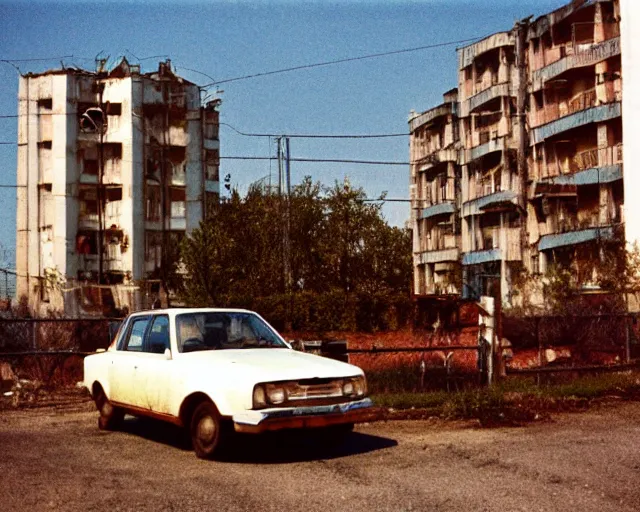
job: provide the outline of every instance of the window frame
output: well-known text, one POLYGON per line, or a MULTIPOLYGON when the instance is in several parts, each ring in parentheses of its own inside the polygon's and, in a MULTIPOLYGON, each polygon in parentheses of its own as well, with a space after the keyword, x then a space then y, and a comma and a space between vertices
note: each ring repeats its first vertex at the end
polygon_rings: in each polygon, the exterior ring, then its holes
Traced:
POLYGON ((151 320, 154 315, 140 315, 133 317, 129 320, 126 333, 121 341, 119 350, 124 352, 143 353, 145 345, 146 338, 148 334, 149 327, 151 324, 151 320), (144 331, 142 335, 142 343, 140 346, 140 350, 129 350, 129 346, 130 338, 133 328, 136 322, 142 320, 146 320, 147 324, 144 331))
POLYGON ((159 355, 163 355, 164 350, 163 353, 153 352, 150 349, 150 335, 152 331, 153 326, 158 319, 166 319, 167 323, 168 348, 172 351, 171 340, 171 322, 168 314, 156 314, 154 315, 149 315, 150 320, 145 332, 143 340, 143 353, 159 355))

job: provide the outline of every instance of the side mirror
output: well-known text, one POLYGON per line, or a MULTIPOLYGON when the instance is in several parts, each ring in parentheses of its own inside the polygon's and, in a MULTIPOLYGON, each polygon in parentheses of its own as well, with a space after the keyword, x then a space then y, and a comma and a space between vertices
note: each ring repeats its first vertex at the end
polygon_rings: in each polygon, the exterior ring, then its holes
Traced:
POLYGON ((170 349, 168 348, 166 348, 164 352, 165 359, 167 360, 171 360, 172 358, 172 354, 170 349))

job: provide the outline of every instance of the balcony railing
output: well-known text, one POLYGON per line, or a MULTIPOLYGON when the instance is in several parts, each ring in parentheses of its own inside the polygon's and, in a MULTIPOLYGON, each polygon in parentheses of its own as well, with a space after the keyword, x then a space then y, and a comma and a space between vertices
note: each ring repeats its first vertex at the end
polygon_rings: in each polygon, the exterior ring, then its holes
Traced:
POLYGON ((596 106, 596 91, 594 87, 575 96, 567 101, 558 101, 547 105, 542 109, 538 110, 532 117, 532 127, 540 126, 551 122, 555 120, 572 114, 576 112, 592 108, 596 106))
POLYGON ((420 240, 420 251, 438 251, 457 248, 456 239, 456 235, 450 234, 445 234, 441 232, 430 232, 420 240))
POLYGON ((499 77, 497 72, 495 73, 485 73, 479 77, 477 77, 475 81, 473 90, 473 94, 477 94, 493 86, 498 84, 499 77))
POLYGON ((620 28, 618 23, 613 24, 607 24, 607 32, 605 41, 598 43, 594 43, 593 40, 575 44, 572 41, 535 53, 532 58, 532 68, 534 71, 534 78, 536 78, 535 71, 543 69, 552 65, 567 57, 572 58, 576 61, 568 64, 567 68, 583 65, 593 64, 604 58, 615 55, 619 53, 619 44, 620 28))
MULTIPOLYGON (((593 148, 578 153, 571 159, 559 160, 555 160, 551 162, 546 166, 547 174, 541 173, 542 178, 574 173, 590 169, 601 167, 607 167, 622 164, 623 160, 623 144, 619 143, 615 145, 602 148, 593 148)), ((540 169, 543 171, 544 167, 540 169)))

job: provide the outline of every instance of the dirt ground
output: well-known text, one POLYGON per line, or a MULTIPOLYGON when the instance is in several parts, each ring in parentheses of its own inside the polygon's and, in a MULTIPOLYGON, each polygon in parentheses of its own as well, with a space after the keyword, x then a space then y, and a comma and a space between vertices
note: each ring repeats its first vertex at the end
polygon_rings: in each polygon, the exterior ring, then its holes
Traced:
POLYGON ((0 508, 3 512, 36 510, 97 511, 137 510, 316 511, 424 511, 463 510, 486 511, 640 511, 640 403, 607 404, 585 413, 556 415, 552 421, 521 428, 479 429, 468 423, 444 423, 438 420, 382 422, 359 426, 343 445, 331 448, 318 443, 317 437, 286 434, 238 438, 236 454, 228 461, 210 462, 197 459, 175 427, 129 417, 119 432, 102 432, 97 429, 97 414, 86 401, 60 407, 0 412, 0 508))

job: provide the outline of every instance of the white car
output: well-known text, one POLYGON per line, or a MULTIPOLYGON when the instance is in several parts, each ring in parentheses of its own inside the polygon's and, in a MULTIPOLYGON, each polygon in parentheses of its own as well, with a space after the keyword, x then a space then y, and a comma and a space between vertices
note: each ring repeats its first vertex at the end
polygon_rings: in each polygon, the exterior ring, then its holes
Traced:
POLYGON ((188 428, 196 455, 202 458, 212 458, 226 445, 233 432, 257 433, 277 429, 327 427, 348 432, 355 423, 370 420, 372 402, 367 396, 366 380, 362 370, 353 365, 293 350, 287 342, 259 315, 246 309, 157 309, 132 314, 123 322, 109 350, 84 358, 84 384, 91 394, 100 413, 99 428, 112 429, 128 414, 150 416, 188 428))

